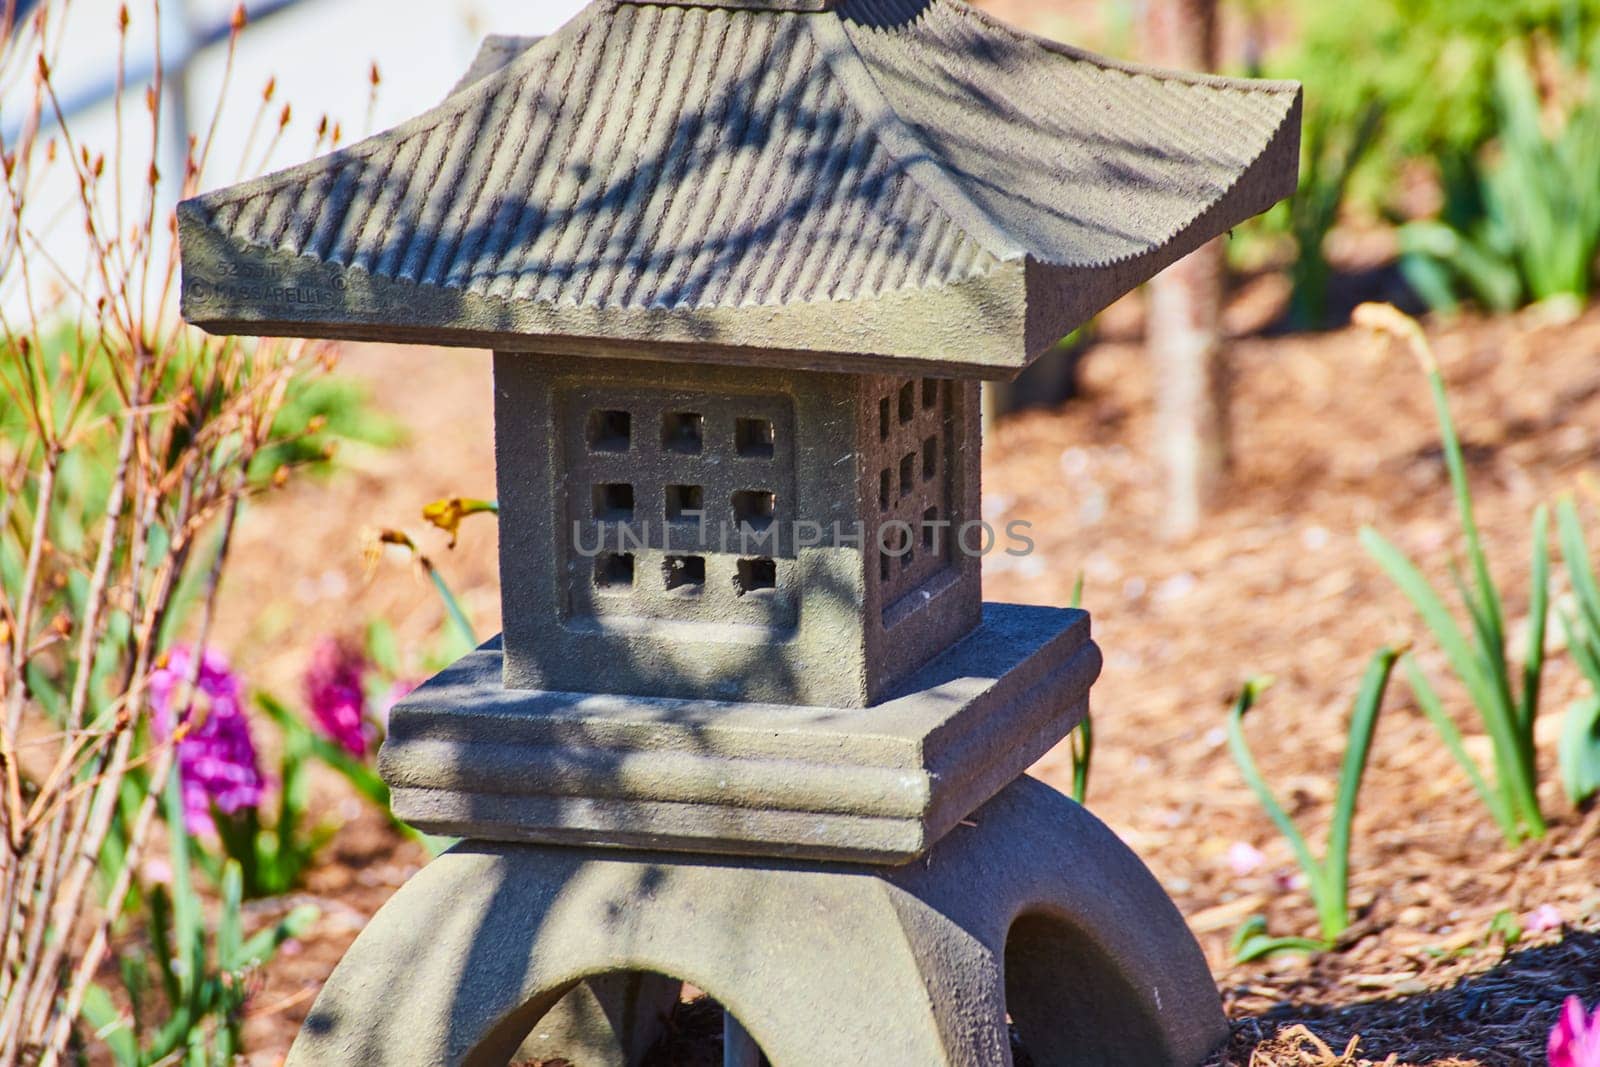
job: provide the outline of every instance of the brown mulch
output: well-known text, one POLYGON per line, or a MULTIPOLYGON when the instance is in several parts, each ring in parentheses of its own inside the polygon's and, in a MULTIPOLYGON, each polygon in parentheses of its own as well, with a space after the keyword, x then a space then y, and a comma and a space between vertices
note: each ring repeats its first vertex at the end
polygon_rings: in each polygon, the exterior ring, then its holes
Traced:
MULTIPOLYGON (((988 599, 1064 604, 1080 570, 1107 666, 1095 690, 1097 745, 1089 803, 1146 861, 1185 911, 1212 964, 1236 1030, 1217 1067, 1352 1063, 1520 1064, 1541 1062, 1545 1034, 1563 995, 1600 999, 1600 812, 1573 813, 1556 784, 1553 747, 1561 711, 1583 688, 1555 635, 1538 733, 1549 837, 1516 850, 1505 847, 1465 781, 1397 683, 1386 704, 1356 826, 1352 896, 1359 918, 1349 946, 1339 953, 1233 966, 1227 942, 1242 920, 1262 913, 1275 934, 1310 934, 1315 918, 1291 859, 1228 759, 1221 728, 1228 699, 1243 678, 1262 672, 1277 677, 1249 727, 1258 762, 1314 842, 1321 842, 1354 688, 1367 658, 1384 642, 1411 640, 1482 756, 1481 732, 1409 608, 1355 541, 1362 524, 1375 524, 1441 582, 1458 539, 1425 387, 1411 360, 1350 329, 1317 335, 1241 337, 1234 346, 1237 467, 1229 493, 1199 536, 1174 544, 1158 536, 1163 497, 1151 455, 1151 389, 1133 305, 1119 310, 1080 366, 1083 395, 1061 407, 1003 419, 985 447, 985 510, 991 521, 1030 520, 1038 554, 986 564, 988 599), (1525 919, 1544 904, 1555 908, 1566 930, 1532 935, 1508 949, 1490 930, 1498 912, 1525 919), (1269 862, 1259 871, 1236 876, 1225 855, 1235 841, 1261 848, 1269 862)), ((344 370, 371 383, 375 404, 411 429, 410 442, 394 451, 348 453, 351 470, 326 483, 301 482, 252 510, 241 528, 221 640, 255 681, 291 694, 312 635, 356 632, 374 615, 393 620, 408 648, 428 645, 442 618, 432 592, 392 558, 368 583, 358 553, 362 526, 410 525, 422 502, 454 493, 493 493, 489 363, 482 353, 356 347, 344 370)), ((1532 509, 1600 465, 1600 311, 1565 324, 1533 314, 1432 328, 1466 442, 1482 523, 1514 631, 1523 626, 1532 509)), ((351 819, 302 896, 324 907, 320 928, 267 972, 247 1032, 254 1063, 277 1063, 321 982, 366 919, 425 858, 330 783, 329 809, 351 819)), ((493 522, 469 522, 453 554, 439 537, 418 537, 457 587, 484 635, 498 625, 493 522)), ((1035 769, 1058 786, 1070 780, 1064 748, 1035 769)), ((1233 310, 1236 326, 1256 326, 1248 294, 1233 310)), ((1593 505, 1587 510, 1591 543, 1600 543, 1593 505)))

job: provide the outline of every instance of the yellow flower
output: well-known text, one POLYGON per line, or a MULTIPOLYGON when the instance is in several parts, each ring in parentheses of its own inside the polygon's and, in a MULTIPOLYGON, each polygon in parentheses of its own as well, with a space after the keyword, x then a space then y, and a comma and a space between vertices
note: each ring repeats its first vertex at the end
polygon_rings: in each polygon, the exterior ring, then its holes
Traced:
POLYGON ((422 513, 424 520, 450 534, 449 548, 454 548, 457 542, 461 522, 466 516, 485 512, 498 514, 498 502, 492 501, 453 497, 432 502, 424 507, 422 513))

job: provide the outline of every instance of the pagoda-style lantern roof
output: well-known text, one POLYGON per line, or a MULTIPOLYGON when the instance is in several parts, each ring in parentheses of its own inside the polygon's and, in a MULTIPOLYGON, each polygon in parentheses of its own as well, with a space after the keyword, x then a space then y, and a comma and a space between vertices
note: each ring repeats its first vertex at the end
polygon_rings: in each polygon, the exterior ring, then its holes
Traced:
POLYGON ((460 87, 438 106, 396 128, 297 167, 188 201, 180 209, 187 320, 217 332, 442 343, 521 351, 969 377, 1008 377, 1121 294, 1183 255, 1293 191, 1298 160, 1299 86, 1167 72, 1111 61, 1019 32, 956 0, 597 0, 549 38, 492 40, 460 87))

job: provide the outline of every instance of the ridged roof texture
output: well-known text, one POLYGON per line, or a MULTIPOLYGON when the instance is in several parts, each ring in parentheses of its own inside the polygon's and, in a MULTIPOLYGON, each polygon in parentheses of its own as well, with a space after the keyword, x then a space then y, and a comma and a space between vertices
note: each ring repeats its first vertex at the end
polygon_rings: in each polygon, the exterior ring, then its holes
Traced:
POLYGON ((1158 267, 1293 190, 1298 140, 1298 86, 1170 74, 1119 65, 1015 32, 955 0, 840 0, 832 11, 796 12, 598 0, 559 32, 536 42, 492 39, 467 77, 482 76, 418 119, 299 167, 183 204, 186 316, 215 330, 377 336, 545 347, 556 337, 703 345, 712 358, 755 361, 743 348, 768 349, 767 363, 804 350, 981 366, 977 373, 1006 373, 1158 267), (290 281, 300 299, 273 288, 225 284, 234 277, 290 281))

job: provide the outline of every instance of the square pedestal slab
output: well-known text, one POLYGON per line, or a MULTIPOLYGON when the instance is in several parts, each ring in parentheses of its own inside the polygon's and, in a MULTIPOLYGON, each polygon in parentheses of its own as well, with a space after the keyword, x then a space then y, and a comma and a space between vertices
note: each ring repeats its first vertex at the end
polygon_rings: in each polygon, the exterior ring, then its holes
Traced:
POLYGON ((502 655, 497 638, 426 683, 394 708, 379 763, 397 816, 425 831, 481 839, 904 864, 924 854, 944 834, 1023 772, 1080 722, 1102 660, 1083 611, 986 603, 982 625, 907 680, 892 698, 868 708, 849 709, 505 689, 501 681, 502 655))

